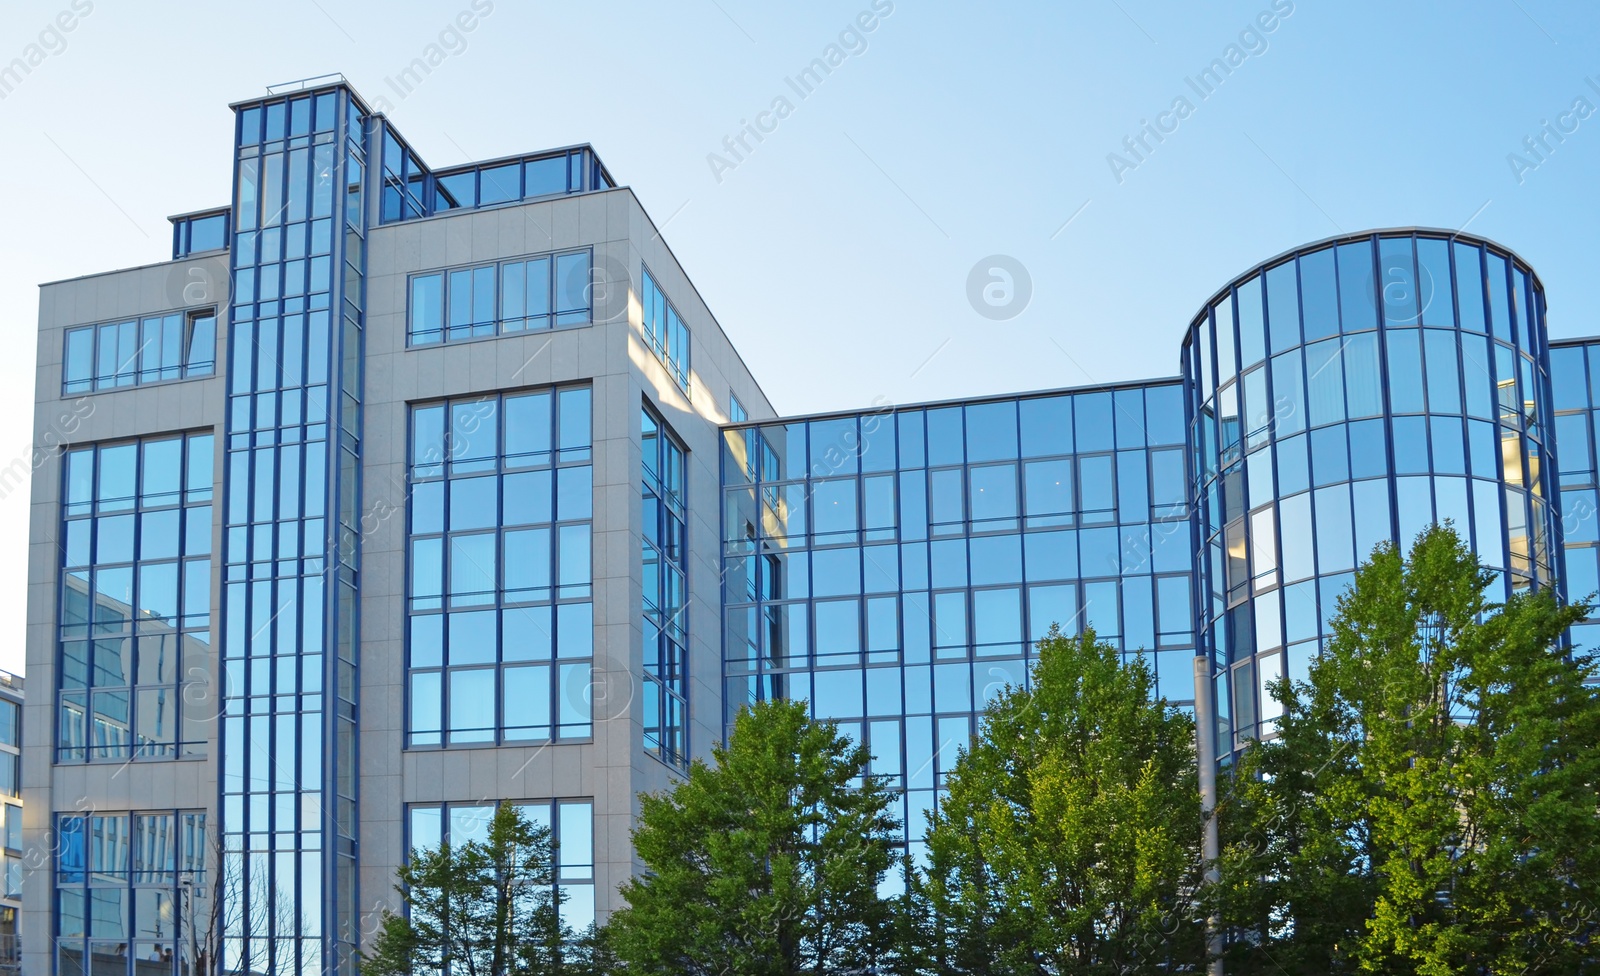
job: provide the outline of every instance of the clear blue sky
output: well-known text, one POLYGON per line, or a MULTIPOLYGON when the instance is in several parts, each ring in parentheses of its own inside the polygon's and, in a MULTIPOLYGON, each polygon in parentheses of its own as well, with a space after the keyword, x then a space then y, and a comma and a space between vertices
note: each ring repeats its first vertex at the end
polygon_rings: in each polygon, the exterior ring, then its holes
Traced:
MULTIPOLYGON (((0 103, 0 174, 7 189, 0 246, 0 324, 10 354, 0 358, 0 466, 27 453, 38 282, 165 259, 169 246, 167 215, 227 201, 231 101, 262 93, 266 84, 338 70, 370 99, 388 98, 395 122, 433 166, 587 140, 619 180, 633 187, 780 411, 801 412, 1110 381, 1175 373, 1180 331, 1206 296, 1238 271, 1294 245, 1343 231, 1410 224, 1469 229, 1515 248, 1542 274, 1556 335, 1596 333, 1600 112, 1584 121, 1519 182, 1507 158, 1581 97, 1600 110, 1600 6, 1548 0, 1479 0, 1418 4, 1313 0, 1280 1, 1272 31, 1239 38, 1273 2, 1122 0, 986 5, 901 1, 805 99, 785 82, 831 45, 873 0, 524 3, 501 0, 404 99, 387 82, 424 51, 471 1, 291 0, 245 5, 93 0, 92 9, 0 103), (979 315, 968 301, 968 271, 987 254, 1012 255, 1032 279, 1032 298, 1022 314, 1000 321, 979 315), (781 95, 794 110, 718 183, 706 158, 781 95), (1121 146, 1182 96, 1193 110, 1140 162, 1121 146), (1246 56, 1207 98, 1186 83, 1235 43, 1246 56), (1106 157, 1114 151, 1139 164, 1116 179, 1106 157)), ((0 496, 0 667, 20 670, 27 507, 22 489, 0 496)), ((0 65, 22 55, 71 0, 9 0, 0 11, 0 65)))

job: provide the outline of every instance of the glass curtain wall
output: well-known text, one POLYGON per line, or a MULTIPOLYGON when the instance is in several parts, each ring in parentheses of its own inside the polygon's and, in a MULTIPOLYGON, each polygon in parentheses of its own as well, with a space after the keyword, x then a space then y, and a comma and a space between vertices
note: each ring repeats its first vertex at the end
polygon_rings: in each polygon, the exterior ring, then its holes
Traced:
POLYGON ((1162 696, 1182 705, 1192 701, 1193 646, 1182 392, 1176 381, 1148 385, 725 428, 722 457, 723 509, 725 724, 747 703, 777 697, 809 700, 815 717, 831 719, 873 751, 873 771, 902 793, 901 816, 917 854, 923 818, 988 700, 1005 685, 1024 685, 1035 644, 1057 625, 1069 635, 1085 627, 1152 664, 1162 696))
POLYGON ((1213 657, 1219 755, 1272 731, 1279 712, 1266 687, 1281 675, 1303 680, 1342 591, 1379 541, 1408 545, 1430 522, 1450 522, 1487 565, 1500 572, 1499 592, 1552 584, 1558 566, 1550 465, 1544 464, 1551 422, 1542 287, 1520 260, 1477 239, 1405 232, 1364 235, 1311 246, 1252 271, 1215 297, 1192 325, 1181 359, 1191 401, 1197 571, 1202 648, 1213 657))
MULTIPOLYGON (((1600 406, 1600 341, 1591 339, 1553 343, 1550 352, 1552 404, 1560 490, 1560 523, 1564 569, 1562 580, 1564 596, 1573 601, 1592 600, 1600 589, 1600 569, 1596 569, 1600 551, 1600 503, 1597 499, 1595 436, 1600 406)), ((1573 646, 1592 649, 1600 644, 1600 612, 1571 629, 1573 646)))
POLYGON ((222 965, 241 972, 354 972, 353 952, 358 939, 355 884, 356 800, 356 642, 363 291, 367 140, 365 110, 345 87, 238 105, 226 455, 223 646, 226 704, 220 789, 225 869, 240 879, 225 916, 222 965))

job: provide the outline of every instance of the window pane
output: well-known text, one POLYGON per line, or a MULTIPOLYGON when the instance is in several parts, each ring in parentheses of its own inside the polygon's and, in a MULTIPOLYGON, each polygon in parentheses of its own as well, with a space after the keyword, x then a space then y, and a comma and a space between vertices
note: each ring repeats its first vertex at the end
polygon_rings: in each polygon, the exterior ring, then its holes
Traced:
POLYGON ((1334 252, 1331 247, 1300 257, 1300 280, 1305 340, 1309 343, 1338 333, 1338 282, 1334 266, 1334 252))
POLYGON ((1266 277, 1268 326, 1270 330, 1271 345, 1273 352, 1281 352, 1300 344, 1299 302, 1300 298, 1296 277, 1296 264, 1291 260, 1268 270, 1266 277))
POLYGON ((521 196, 521 164, 511 163, 483 169, 480 174, 479 204, 485 206, 517 199, 521 196))
POLYGON ((450 697, 450 740, 455 743, 492 741, 495 709, 484 704, 495 701, 494 686, 495 671, 491 669, 455 670, 449 673, 450 697))
MULTIPOLYGON (((1026 514, 1030 516, 1069 515, 1073 512, 1073 495, 1072 464, 1071 459, 1062 459, 1026 462, 1025 469, 1026 514)), ((1029 524, 1052 524, 1045 522, 1033 523, 1029 524)), ((1064 519, 1063 525, 1071 520, 1064 519)))
POLYGON ((526 185, 526 196, 533 197, 567 192, 567 166, 566 155, 530 161, 525 164, 526 185))
POLYGON ((590 306, 590 252, 583 251, 578 253, 559 255, 556 259, 555 269, 556 297, 556 310, 561 316, 560 324, 571 324, 588 320, 586 313, 590 306))
POLYGON ((547 739, 551 733, 551 670, 548 665, 508 668, 504 671, 502 705, 506 738, 511 739, 547 739))
POLYGON ((1441 239, 1419 238, 1416 243, 1418 263, 1418 290, 1421 307, 1420 312, 1422 324, 1454 327, 1455 319, 1452 295, 1449 243, 1441 239))
POLYGON ((509 262, 501 268, 501 316, 504 331, 515 331, 523 327, 520 321, 526 313, 526 294, 524 276, 526 265, 522 262, 509 262))
POLYGON ((442 294, 443 280, 440 274, 416 276, 412 279, 410 331, 413 343, 428 343, 438 341, 441 335, 442 323, 442 294))
POLYGON ((998 464, 969 468, 971 494, 971 516, 974 521, 1013 519, 1017 516, 1017 502, 1016 469, 1014 464, 998 464))
POLYGON ((1430 413, 1461 414, 1462 404, 1457 361, 1457 347, 1454 333, 1433 329, 1424 330, 1424 341, 1427 355, 1428 407, 1430 413))
POLYGON ((93 358, 94 330, 90 328, 70 330, 67 334, 64 358, 63 381, 64 391, 68 393, 84 392, 91 389, 94 371, 93 358))
POLYGON ((1377 293, 1373 280, 1373 263, 1371 242, 1364 241, 1337 246, 1340 309, 1344 332, 1349 332, 1375 328, 1377 323, 1377 293))

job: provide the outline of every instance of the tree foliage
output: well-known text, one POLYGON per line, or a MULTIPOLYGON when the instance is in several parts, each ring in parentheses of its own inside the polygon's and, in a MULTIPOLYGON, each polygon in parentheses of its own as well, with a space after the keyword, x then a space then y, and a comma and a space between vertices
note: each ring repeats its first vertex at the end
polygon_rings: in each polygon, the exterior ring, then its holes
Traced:
POLYGON ((1437 526, 1421 534, 1405 560, 1394 546, 1380 546, 1341 601, 1328 638, 1306 681, 1274 690, 1284 707, 1278 740, 1255 747, 1241 765, 1223 819, 1229 834, 1217 893, 1227 921, 1244 935, 1230 948, 1229 973, 1305 972, 1549 974, 1578 972, 1592 963, 1595 912, 1600 898, 1600 709, 1594 659, 1562 648, 1562 635, 1588 608, 1559 605, 1549 589, 1514 594, 1503 606, 1488 603, 1484 592, 1493 579, 1450 529, 1437 526))
POLYGON ((644 796, 633 841, 647 872, 621 886, 628 906, 611 917, 606 941, 632 974, 836 974, 868 972, 891 957, 894 929, 891 903, 879 896, 879 885, 895 861, 892 844, 898 825, 888 812, 890 796, 865 773, 868 752, 839 733, 834 723, 809 720, 804 702, 775 701, 741 710, 727 744, 714 750, 712 763, 694 762, 685 781, 663 794, 644 796))
POLYGON ((514 805, 501 803, 488 825, 484 839, 453 846, 447 840, 435 849, 417 849, 399 872, 398 890, 408 907, 406 913, 385 913, 369 954, 364 954, 361 969, 366 976, 408 976, 412 973, 445 972, 470 976, 532 976, 583 971, 583 944, 572 947, 571 933, 563 930, 553 883, 553 852, 548 828, 530 822, 514 805))
POLYGON ((1160 699, 1152 700, 1153 676, 1141 659, 1124 665, 1116 649, 1089 632, 1070 638, 1055 630, 1040 646, 1030 688, 1009 688, 991 703, 977 740, 956 764, 930 830, 928 889, 940 937, 935 952, 942 972, 1010 974, 1113 974, 1167 973, 1202 962, 1205 953, 1203 921, 1193 891, 1200 880, 1202 823, 1198 796, 1194 725, 1189 716, 1160 699))

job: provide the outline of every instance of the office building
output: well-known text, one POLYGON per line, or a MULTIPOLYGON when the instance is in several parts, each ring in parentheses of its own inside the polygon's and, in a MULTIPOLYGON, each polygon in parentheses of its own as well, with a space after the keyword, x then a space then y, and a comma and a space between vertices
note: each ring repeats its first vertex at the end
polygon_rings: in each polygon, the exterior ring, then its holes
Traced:
POLYGON ((20 783, 21 759, 21 734, 24 679, 19 676, 0 671, 0 849, 0 921, 0 976, 13 976, 20 973, 20 935, 18 927, 24 869, 23 830, 20 783))
POLYGON ((1346 235, 1277 257, 1226 286, 1188 326, 1172 324, 1177 372, 1152 381, 780 419, 635 195, 584 145, 438 169, 338 77, 295 84, 234 105, 233 199, 175 219, 171 260, 42 287, 35 441, 65 445, 34 477, 27 660, 36 690, 23 720, 26 846, 48 852, 23 887, 26 972, 176 974, 220 957, 226 972, 349 972, 409 848, 474 835, 496 803, 517 803, 554 832, 566 920, 579 929, 620 907, 617 885, 639 869, 629 841, 639 792, 662 789, 714 744, 743 702, 801 696, 871 746, 876 770, 902 792, 912 854, 928 807, 989 694, 1024 679, 1031 646, 1052 624, 1095 631, 1153 663, 1161 694, 1189 706, 1218 718, 1208 749, 1272 730, 1263 681, 1304 669, 1337 591, 1372 544, 1451 517, 1511 587, 1546 587, 1563 581, 1560 513, 1590 513, 1570 539, 1573 581, 1597 576, 1588 346, 1548 348, 1542 286, 1503 246, 1463 234, 1410 229, 1346 235), (1581 443, 1553 460, 1555 435, 1581 443))

